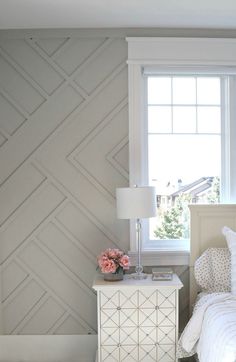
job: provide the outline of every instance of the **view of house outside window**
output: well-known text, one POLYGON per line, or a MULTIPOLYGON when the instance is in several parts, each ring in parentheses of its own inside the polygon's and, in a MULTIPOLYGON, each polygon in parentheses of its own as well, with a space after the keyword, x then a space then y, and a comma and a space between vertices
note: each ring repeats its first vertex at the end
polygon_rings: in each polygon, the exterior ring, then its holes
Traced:
POLYGON ((189 217, 187 204, 192 203, 220 203, 221 148, 221 78, 214 76, 147 76, 147 108, 148 130, 148 170, 149 184, 156 187, 158 214, 157 218, 150 219, 149 228, 150 240, 167 239, 189 239, 189 217))

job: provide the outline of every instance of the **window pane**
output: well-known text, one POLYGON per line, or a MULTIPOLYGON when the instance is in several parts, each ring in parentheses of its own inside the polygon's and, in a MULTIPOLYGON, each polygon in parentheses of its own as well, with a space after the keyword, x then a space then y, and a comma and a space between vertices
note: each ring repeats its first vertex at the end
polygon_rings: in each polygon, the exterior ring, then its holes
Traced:
POLYGON ((199 107, 197 108, 198 126, 198 132, 201 133, 220 133, 221 131, 221 112, 220 107, 209 107, 203 106, 205 107, 199 107))
POLYGON ((220 176, 220 161, 221 139, 220 135, 201 135, 198 134, 194 135, 149 135, 149 178, 150 182, 155 179, 159 181, 156 183, 157 189, 162 190, 169 182, 173 186, 168 186, 171 191, 176 189, 178 180, 181 179, 184 186, 185 185, 205 176, 220 176))
POLYGON ((214 203, 219 202, 219 189, 221 154, 221 139, 220 135, 197 135, 149 135, 149 183, 155 186, 157 191, 158 217, 151 220, 150 227, 150 239, 168 239, 189 238, 189 219, 187 203, 214 203))
POLYGON ((196 107, 190 107, 192 106, 186 107, 188 106, 184 107, 179 106, 179 107, 174 106, 173 109, 173 132, 176 133, 195 133, 196 131, 196 107))
POLYGON ((174 77, 173 80, 173 103, 176 104, 196 104, 196 79, 191 77, 174 77))
POLYGON ((171 102, 171 78, 169 77, 149 77, 148 80, 148 104, 170 104, 171 102))
POLYGON ((197 80, 197 103, 200 104, 205 104, 220 105, 220 78, 213 78, 215 77, 210 78, 202 77, 198 77, 197 80))
POLYGON ((148 109, 148 132, 151 133, 171 133, 172 129, 171 128, 171 107, 161 106, 149 106, 148 109))

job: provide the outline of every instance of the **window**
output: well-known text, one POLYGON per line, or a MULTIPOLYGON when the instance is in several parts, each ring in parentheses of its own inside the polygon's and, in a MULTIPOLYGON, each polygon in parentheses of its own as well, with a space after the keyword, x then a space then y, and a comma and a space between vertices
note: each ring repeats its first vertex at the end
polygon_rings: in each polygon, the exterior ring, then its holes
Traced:
MULTIPOLYGON (((203 184, 199 182, 199 186, 205 187, 204 182, 216 182, 216 177, 220 178, 220 192, 221 202, 232 203, 236 201, 236 146, 235 142, 236 132, 236 101, 236 39, 165 38, 127 38, 128 43, 129 85, 129 145, 130 167, 130 185, 154 184, 160 182, 162 176, 164 185, 174 182, 177 194, 178 189, 202 178, 203 184), (165 149, 170 142, 175 145, 174 155, 166 154, 168 167, 162 161, 165 149), (183 159, 183 154, 187 160, 182 169, 178 163, 178 159, 183 159), (168 180, 168 172, 171 168, 176 170, 170 174, 175 176, 175 180, 168 180), (191 171, 191 175, 184 172, 187 167, 191 171), (194 169, 191 160, 198 164, 194 169), (155 158, 148 157, 154 152, 155 158), (208 162, 198 162, 199 158, 203 160, 208 162), (155 163, 158 159, 159 166, 155 163), (205 168, 210 163, 211 167, 205 168)), ((160 258, 155 260, 167 264, 186 264, 186 260, 180 252, 186 244, 180 241, 168 244, 164 239, 159 241, 151 238, 148 223, 144 221, 143 234, 143 242, 145 251, 157 247, 160 258), (160 253, 161 247, 164 253, 168 249, 173 257, 165 259, 160 253)), ((157 196, 157 203, 167 209, 172 202, 175 192, 171 193, 159 192, 157 196)), ((130 231, 131 241, 130 248, 134 253, 136 249, 134 225, 131 223, 130 231)), ((204 192, 192 195, 193 202, 204 200, 205 196, 204 192)), ((151 252, 150 264, 145 261, 146 265, 153 265, 155 253, 151 252)))

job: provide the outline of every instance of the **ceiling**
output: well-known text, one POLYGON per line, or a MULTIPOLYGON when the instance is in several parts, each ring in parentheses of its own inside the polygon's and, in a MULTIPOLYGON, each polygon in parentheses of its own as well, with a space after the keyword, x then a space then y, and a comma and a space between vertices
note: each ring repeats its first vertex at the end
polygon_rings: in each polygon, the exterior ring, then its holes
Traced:
POLYGON ((230 29, 236 29, 236 0, 230 0, 12 0, 0 0, 0 29, 37 28, 137 28, 142 27, 155 28, 207 28, 230 29))

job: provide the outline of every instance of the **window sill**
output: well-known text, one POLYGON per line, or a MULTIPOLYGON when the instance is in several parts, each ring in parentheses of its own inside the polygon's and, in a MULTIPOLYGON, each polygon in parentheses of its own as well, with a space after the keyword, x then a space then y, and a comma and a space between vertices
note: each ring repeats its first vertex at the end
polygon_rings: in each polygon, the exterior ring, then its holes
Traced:
MULTIPOLYGON (((182 265, 189 265, 189 260, 190 254, 189 250, 163 250, 159 249, 161 250, 156 250, 142 251, 141 258, 141 262, 143 266, 164 266, 169 265, 167 266, 182 265)), ((137 262, 137 252, 129 251, 128 255, 129 255, 131 263, 131 266, 135 266, 137 262)))

